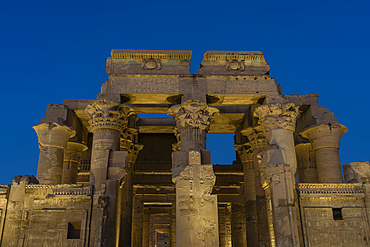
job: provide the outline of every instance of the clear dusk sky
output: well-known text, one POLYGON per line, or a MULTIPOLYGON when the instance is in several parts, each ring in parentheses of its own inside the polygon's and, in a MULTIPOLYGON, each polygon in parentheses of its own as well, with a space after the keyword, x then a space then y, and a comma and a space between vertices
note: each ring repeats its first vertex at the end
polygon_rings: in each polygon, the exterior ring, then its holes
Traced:
MULTIPOLYGON (((1 102, 0 184, 9 184, 15 175, 32 174, 36 176, 39 151, 36 134, 32 128, 45 114, 47 104, 63 103, 64 99, 95 99, 100 92, 100 87, 108 77, 105 70, 105 63, 111 49, 193 50, 191 70, 195 74, 206 50, 262 51, 271 68, 270 74, 283 88, 283 94, 319 94, 319 104, 333 111, 340 122, 350 129, 343 137, 340 151, 342 164, 357 161, 370 161, 370 153, 368 145, 370 137, 369 91, 370 78, 368 74, 370 63, 370 2, 365 0, 327 1, 217 1, 175 1, 76 1, 22 1, 13 0, 0 2, 0 62, 1 102)), ((208 148, 213 152, 212 163, 230 164, 234 158, 232 136, 216 137, 209 134, 208 148)))

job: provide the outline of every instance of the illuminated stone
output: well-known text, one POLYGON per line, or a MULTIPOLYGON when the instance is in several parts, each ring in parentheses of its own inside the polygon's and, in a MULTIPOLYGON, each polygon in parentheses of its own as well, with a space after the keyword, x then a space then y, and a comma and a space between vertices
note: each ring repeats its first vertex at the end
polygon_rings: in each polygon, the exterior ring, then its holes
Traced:
MULTIPOLYGON (((269 74, 270 67, 266 62, 261 51, 206 51, 197 74, 190 74, 191 51, 134 50, 114 49, 107 61, 106 70, 109 76, 96 99, 65 100, 63 104, 48 104, 45 117, 34 128, 37 134, 40 150, 37 179, 31 175, 15 176, 11 185, 0 185, 0 241, 2 246, 59 246, 85 246, 184 247, 195 246, 230 247, 257 246, 261 247, 312 246, 367 246, 370 238, 370 166, 368 162, 353 162, 343 166, 346 183, 343 183, 339 157, 340 137, 348 130, 337 122, 334 113, 318 104, 318 95, 283 95, 281 87, 269 74), (236 159, 227 165, 213 165, 206 141, 208 133, 234 133, 236 159), (173 117, 149 116, 140 113, 168 114, 173 117)), ((222 154, 225 143, 220 142, 218 151, 222 154)))

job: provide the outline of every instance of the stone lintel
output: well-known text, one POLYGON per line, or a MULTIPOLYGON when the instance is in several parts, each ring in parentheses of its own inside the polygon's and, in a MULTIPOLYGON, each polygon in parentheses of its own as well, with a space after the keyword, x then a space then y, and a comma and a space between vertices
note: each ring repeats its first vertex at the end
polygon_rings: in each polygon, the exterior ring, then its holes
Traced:
POLYGON ((204 55, 203 60, 201 63, 201 68, 197 72, 198 75, 255 75, 255 76, 268 75, 270 68, 268 64, 266 63, 262 52, 258 51, 207 51, 204 55))
POLYGON ((138 50, 116 49, 111 50, 111 56, 107 60, 107 73, 111 75, 118 74, 132 74, 155 75, 166 75, 179 74, 190 75, 190 60, 192 52, 185 50, 175 51, 167 50, 138 50))

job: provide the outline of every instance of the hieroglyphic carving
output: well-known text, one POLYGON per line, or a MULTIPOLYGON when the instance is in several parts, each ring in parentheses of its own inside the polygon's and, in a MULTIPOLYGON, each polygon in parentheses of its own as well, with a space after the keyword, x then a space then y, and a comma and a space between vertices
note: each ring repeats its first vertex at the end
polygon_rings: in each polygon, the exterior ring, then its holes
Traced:
POLYGON ((201 164, 201 155, 199 151, 191 150, 189 153, 189 164, 180 174, 176 179, 177 210, 181 218, 179 218, 180 222, 184 216, 189 225, 185 228, 189 229, 191 235, 199 240, 192 240, 196 246, 216 246, 217 244, 214 239, 218 237, 217 230, 218 226, 217 219, 217 197, 211 194, 216 178, 211 164, 201 164), (207 211, 208 216, 204 217, 207 211))
POLYGON ((95 101, 92 105, 88 105, 85 111, 89 116, 91 120, 89 122, 91 126, 93 131, 97 129, 112 129, 122 132, 127 127, 128 119, 131 115, 135 115, 134 109, 129 106, 123 105, 104 99, 95 101))
POLYGON ((219 112, 219 110, 213 107, 210 107, 205 103, 198 100, 190 100, 180 105, 176 105, 172 107, 168 110, 168 114, 174 116, 178 130, 181 131, 182 129, 191 128, 199 129, 207 132, 209 128, 211 119, 212 115, 213 116, 219 112))
POLYGON ((261 105, 255 109, 254 116, 259 118, 259 124, 262 124, 263 129, 266 131, 279 128, 283 128, 288 130, 295 131, 296 118, 298 114, 298 108, 292 103, 273 103, 266 105, 261 105))

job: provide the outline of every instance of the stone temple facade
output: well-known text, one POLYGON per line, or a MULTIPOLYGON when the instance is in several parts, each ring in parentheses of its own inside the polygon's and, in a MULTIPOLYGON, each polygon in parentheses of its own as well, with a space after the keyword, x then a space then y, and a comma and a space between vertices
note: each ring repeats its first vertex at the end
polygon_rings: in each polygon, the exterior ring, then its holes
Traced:
POLYGON ((103 85, 97 99, 85 100, 65 100, 63 104, 47 105, 46 115, 34 128, 37 134, 40 151, 37 178, 27 175, 14 177, 12 185, 0 185, 0 232, 1 246, 74 246, 199 247, 204 246, 241 247, 246 246, 279 247, 370 246, 369 218, 370 214, 370 163, 357 162, 344 165, 344 182, 339 156, 340 138, 348 129, 339 123, 331 111, 318 104, 318 95, 283 95, 281 86, 269 75, 269 67, 261 52, 206 51, 198 73, 190 74, 190 51, 112 50, 106 67, 109 78, 103 85), (231 165, 212 165, 206 142, 207 133, 235 133, 236 160, 231 165), (168 114, 171 117, 145 117, 139 113, 168 114))

